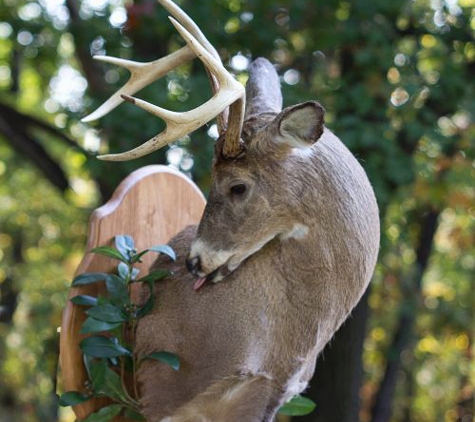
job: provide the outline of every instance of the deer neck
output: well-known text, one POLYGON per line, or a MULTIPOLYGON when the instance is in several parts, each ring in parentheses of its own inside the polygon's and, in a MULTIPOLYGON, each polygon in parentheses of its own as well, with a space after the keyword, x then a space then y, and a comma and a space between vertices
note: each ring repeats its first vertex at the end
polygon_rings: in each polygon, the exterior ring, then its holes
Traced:
POLYGON ((295 184, 291 187, 296 203, 293 207, 299 212, 290 228, 278 237, 273 247, 274 261, 278 263, 279 272, 295 294, 301 294, 304 302, 306 295, 311 295, 312 291, 321 296, 328 303, 341 302, 342 315, 346 315, 354 305, 355 301, 362 293, 371 276, 377 255, 379 234, 378 212, 374 196, 362 168, 341 142, 330 131, 326 130, 321 140, 307 151, 296 151, 292 160, 290 172, 295 184), (305 283, 305 289, 294 288, 296 283, 305 283))

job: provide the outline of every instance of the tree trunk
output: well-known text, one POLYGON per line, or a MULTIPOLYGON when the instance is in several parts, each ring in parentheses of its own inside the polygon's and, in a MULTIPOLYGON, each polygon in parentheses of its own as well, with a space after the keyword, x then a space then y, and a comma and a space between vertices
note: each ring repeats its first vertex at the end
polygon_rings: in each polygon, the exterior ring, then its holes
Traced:
POLYGON ((421 287, 422 279, 427 268, 433 244, 434 238, 438 225, 438 219, 440 214, 440 210, 431 210, 426 213, 420 213, 422 220, 416 252, 416 261, 408 276, 409 280, 406 284, 411 290, 406 294, 407 299, 402 303, 398 326, 391 345, 387 354, 387 362, 385 372, 378 391, 372 411, 372 422, 388 422, 392 414, 392 405, 399 371, 401 367, 401 353, 411 347, 413 335, 413 329, 417 314, 417 307, 421 292, 421 287))
POLYGON ((361 359, 368 315, 368 303, 369 289, 368 289, 348 319, 338 331, 333 339, 326 347, 318 359, 315 374, 310 384, 310 388, 305 395, 309 397, 316 402, 317 406, 315 411, 309 415, 296 419, 300 422, 358 422, 360 404, 359 393, 362 377, 362 363, 361 359))

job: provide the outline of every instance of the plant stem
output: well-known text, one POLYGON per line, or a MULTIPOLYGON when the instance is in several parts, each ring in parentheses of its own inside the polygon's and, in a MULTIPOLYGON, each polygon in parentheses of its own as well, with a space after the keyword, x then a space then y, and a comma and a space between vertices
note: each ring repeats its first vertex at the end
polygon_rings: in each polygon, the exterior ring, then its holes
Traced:
POLYGON ((122 357, 121 360, 121 380, 122 388, 129 404, 133 406, 134 408, 139 409, 139 404, 129 393, 125 380, 125 361, 122 357))
POLYGON ((139 399, 138 389, 136 371, 137 367, 136 369, 137 362, 135 353, 133 354, 132 363, 132 368, 133 384, 134 392, 136 399, 139 399))

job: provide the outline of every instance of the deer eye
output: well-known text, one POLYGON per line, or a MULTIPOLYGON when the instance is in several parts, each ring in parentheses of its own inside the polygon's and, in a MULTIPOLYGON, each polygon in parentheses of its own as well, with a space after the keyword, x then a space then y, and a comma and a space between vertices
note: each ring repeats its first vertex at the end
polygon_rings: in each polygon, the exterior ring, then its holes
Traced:
POLYGON ((234 185, 233 184, 230 188, 230 191, 232 195, 241 195, 245 193, 247 188, 246 189, 246 185, 242 183, 238 183, 234 185))

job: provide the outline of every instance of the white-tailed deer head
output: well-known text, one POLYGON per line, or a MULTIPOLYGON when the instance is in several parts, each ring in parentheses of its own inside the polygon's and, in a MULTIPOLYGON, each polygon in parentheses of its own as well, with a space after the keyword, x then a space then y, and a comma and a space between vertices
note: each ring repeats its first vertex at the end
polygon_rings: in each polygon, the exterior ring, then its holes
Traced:
POLYGON ((324 129, 324 109, 318 102, 308 102, 281 110, 280 88, 277 75, 273 67, 267 60, 258 59, 251 66, 247 94, 249 99, 247 109, 255 113, 247 116, 242 135, 244 150, 239 159, 229 161, 220 154, 224 140, 218 140, 213 166, 213 182, 207 206, 198 230, 198 236, 192 245, 187 265, 190 271, 200 277, 196 287, 207 278, 215 283, 234 270, 247 258, 256 252, 273 239, 303 238, 307 235, 311 217, 301 205, 302 195, 307 195, 308 190, 317 188, 309 184, 309 179, 300 177, 304 168, 302 159, 311 152, 311 148, 322 136, 324 129), (270 102, 268 97, 273 98, 276 102, 270 102))
POLYGON ((169 0, 157 0, 178 20, 173 22, 188 46, 166 58, 145 65, 108 58, 105 60, 126 66, 133 73, 130 82, 87 119, 100 117, 118 104, 120 96, 163 118, 168 126, 165 131, 134 150, 101 158, 115 160, 131 159, 155 150, 194 130, 219 114, 220 137, 216 143, 209 200, 198 229, 186 229, 170 242, 179 258, 173 265, 162 259, 158 265, 169 267, 175 275, 155 286, 161 304, 138 325, 135 353, 142 355, 155 350, 168 350, 179 355, 183 364, 179 372, 147 362, 139 370, 143 410, 149 421, 176 422, 271 422, 281 404, 305 388, 314 371, 316 357, 357 303, 371 278, 379 247, 379 226, 378 211, 373 191, 361 166, 335 135, 324 127, 324 109, 318 102, 310 101, 283 109, 279 79, 272 65, 266 59, 258 59, 251 65, 246 90, 225 71, 214 49, 189 17, 169 0), (193 56, 199 57, 207 68, 215 95, 207 102, 193 111, 177 114, 130 97, 139 89, 193 56))

